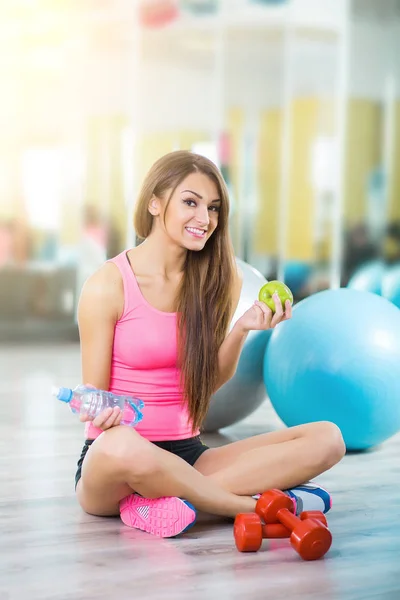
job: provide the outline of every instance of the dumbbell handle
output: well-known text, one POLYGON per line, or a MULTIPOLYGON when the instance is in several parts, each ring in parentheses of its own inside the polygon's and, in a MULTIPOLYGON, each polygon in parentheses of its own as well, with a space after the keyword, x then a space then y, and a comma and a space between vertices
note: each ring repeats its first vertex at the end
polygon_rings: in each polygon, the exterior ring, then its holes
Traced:
POLYGON ((283 524, 279 523, 270 524, 262 525, 262 535, 264 539, 276 539, 285 538, 285 539, 290 537, 291 533, 283 524))
POLYGON ((286 508, 281 508, 277 513, 277 520, 287 528, 291 533, 295 529, 298 524, 300 520, 297 516, 292 513, 286 508))
MULTIPOLYGON (((286 526, 281 523, 275 523, 273 524, 262 525, 262 532, 263 538, 267 539, 271 539, 290 538, 291 532, 286 526)), ((325 516, 318 511, 308 511, 302 512, 299 516, 300 520, 302 521, 306 519, 311 518, 327 526, 327 522, 325 516)))

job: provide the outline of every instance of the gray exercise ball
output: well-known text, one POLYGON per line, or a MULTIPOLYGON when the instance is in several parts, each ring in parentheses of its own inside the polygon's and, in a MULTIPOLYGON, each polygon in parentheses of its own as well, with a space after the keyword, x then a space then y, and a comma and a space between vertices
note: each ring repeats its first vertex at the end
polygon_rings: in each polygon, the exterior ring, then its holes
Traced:
MULTIPOLYGON (((240 357, 236 373, 233 378, 229 381, 213 395, 203 428, 204 432, 213 432, 233 424, 247 417, 259 407, 266 398, 265 386, 263 380, 263 364, 266 345, 270 335, 270 331, 251 331, 247 338, 240 357)), ((259 290, 267 281, 260 272, 240 259, 236 258, 237 265, 243 274, 243 284, 240 298, 237 309, 233 317, 230 327, 230 330, 236 322, 258 298, 259 290)))

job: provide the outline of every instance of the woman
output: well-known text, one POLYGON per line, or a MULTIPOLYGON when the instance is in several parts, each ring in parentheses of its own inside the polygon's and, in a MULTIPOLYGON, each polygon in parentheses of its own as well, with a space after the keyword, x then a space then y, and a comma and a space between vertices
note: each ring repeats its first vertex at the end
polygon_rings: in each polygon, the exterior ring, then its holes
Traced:
POLYGON ((135 230, 144 242, 108 261, 86 282, 79 303, 79 326, 81 340, 83 379, 98 388, 140 397, 145 401, 144 418, 136 429, 120 426, 121 414, 118 409, 107 409, 86 425, 86 440, 78 466, 76 488, 78 500, 87 513, 102 516, 120 514, 124 524, 164 537, 176 536, 194 524, 197 509, 210 513, 232 517, 241 512, 254 512, 256 494, 271 488, 286 490, 304 509, 330 508, 329 494, 316 486, 293 488, 332 467, 344 455, 344 445, 339 429, 330 422, 314 423, 270 433, 211 449, 202 443, 198 434, 212 394, 234 375, 248 331, 272 328, 292 315, 289 302, 283 311, 279 298, 275 298, 276 314, 258 301, 244 313, 227 335, 228 327, 239 300, 241 285, 228 232, 228 193, 222 177, 215 165, 204 157, 178 150, 159 159, 147 175, 136 205, 135 230))

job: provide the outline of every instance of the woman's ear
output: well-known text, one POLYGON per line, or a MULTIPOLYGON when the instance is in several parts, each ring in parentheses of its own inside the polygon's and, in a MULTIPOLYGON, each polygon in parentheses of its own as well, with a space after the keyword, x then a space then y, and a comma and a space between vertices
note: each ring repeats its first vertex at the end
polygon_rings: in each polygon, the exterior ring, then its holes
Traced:
POLYGON ((155 196, 153 195, 149 203, 148 208, 149 211, 152 216, 158 216, 160 213, 160 204, 159 199, 155 196))

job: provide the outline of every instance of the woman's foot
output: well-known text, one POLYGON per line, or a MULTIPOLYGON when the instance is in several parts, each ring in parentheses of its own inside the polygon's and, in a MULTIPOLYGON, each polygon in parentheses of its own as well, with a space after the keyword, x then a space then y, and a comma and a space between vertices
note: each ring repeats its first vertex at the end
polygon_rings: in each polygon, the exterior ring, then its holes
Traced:
MULTIPOLYGON (((304 511, 319 511, 326 513, 332 508, 332 499, 329 493, 323 488, 311 482, 284 491, 287 495, 291 497, 295 505, 296 515, 300 514, 304 511)), ((255 500, 259 498, 261 494, 254 495, 255 500)))
POLYGON ((196 511, 190 503, 177 497, 165 497, 153 499, 148 499, 136 494, 132 494, 124 498, 120 503, 120 515, 123 522, 127 526, 139 529, 160 537, 173 537, 183 533, 193 526, 196 520, 196 511))
POLYGON ((296 506, 296 514, 298 515, 304 511, 322 511, 325 515, 332 507, 332 500, 331 496, 327 490, 310 482, 308 483, 288 490, 284 490, 293 500, 296 506))

